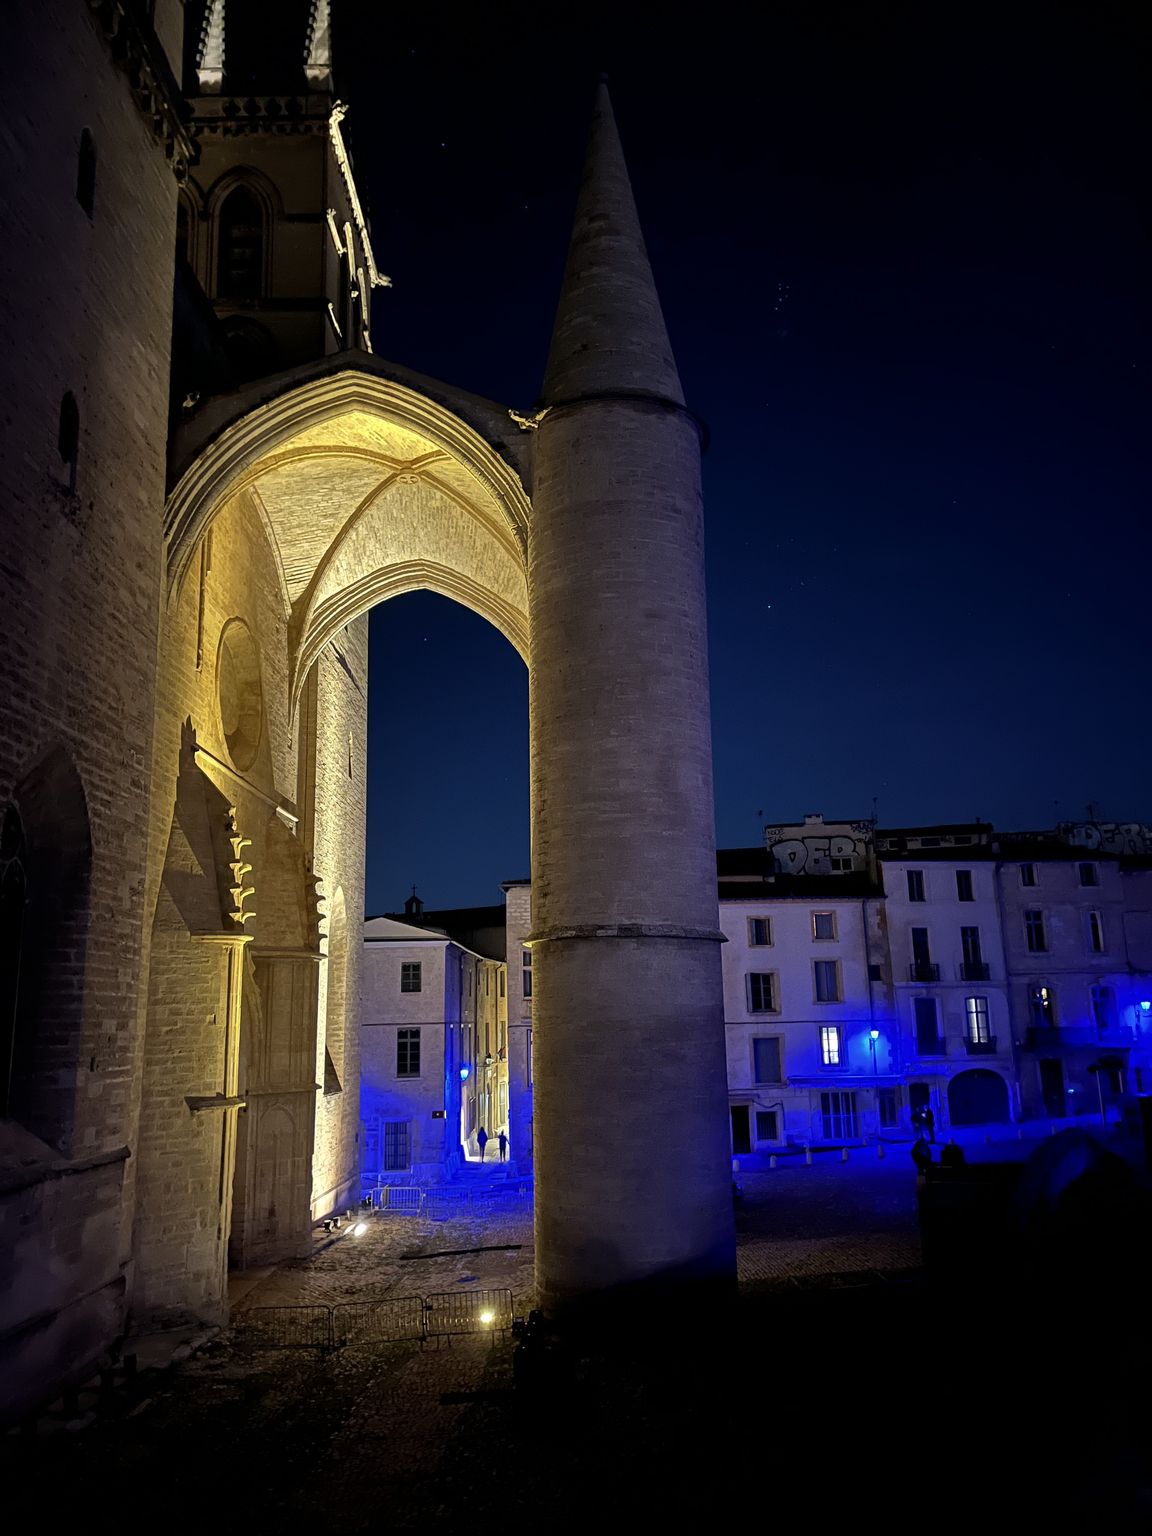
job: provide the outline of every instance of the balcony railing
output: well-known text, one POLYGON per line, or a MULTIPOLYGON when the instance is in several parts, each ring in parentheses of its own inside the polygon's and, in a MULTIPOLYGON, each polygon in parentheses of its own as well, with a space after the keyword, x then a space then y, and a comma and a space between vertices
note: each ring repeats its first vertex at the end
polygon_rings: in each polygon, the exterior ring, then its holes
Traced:
POLYGON ((1063 1048, 1110 1045, 1120 1048, 1133 1044, 1133 1032, 1128 1026, 1118 1025, 1100 1029, 1092 1025, 1072 1025, 1068 1026, 1030 1026, 1026 1031, 1023 1045, 1026 1050, 1057 1051, 1063 1048))
POLYGON ((990 967, 988 963, 982 960, 965 960, 960 963, 960 979, 966 981, 987 981, 990 977, 990 967))
POLYGON ((944 1037, 924 1039, 918 1036, 916 1042, 916 1052, 919 1057, 934 1056, 943 1056, 947 1054, 947 1043, 944 1037))
POLYGON ((912 961, 909 967, 909 979, 914 982, 927 983, 939 982, 940 970, 939 964, 931 961, 912 961))
POLYGON ((965 1039, 965 1049, 969 1056, 996 1054, 998 1048, 996 1038, 992 1037, 987 1040, 981 1041, 965 1039))

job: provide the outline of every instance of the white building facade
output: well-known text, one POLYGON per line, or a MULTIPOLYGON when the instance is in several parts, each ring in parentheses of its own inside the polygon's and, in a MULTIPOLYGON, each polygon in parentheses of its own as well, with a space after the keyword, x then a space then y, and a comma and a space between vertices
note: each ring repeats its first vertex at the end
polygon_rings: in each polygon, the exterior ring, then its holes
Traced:
POLYGON ((498 1136, 508 1128, 507 1051, 507 977, 505 964, 474 953, 445 935, 384 916, 365 922, 361 1015, 361 1112, 364 1125, 363 1181, 367 1184, 439 1181, 452 1176, 466 1158, 479 1158, 478 1131, 483 1126, 492 1142, 485 1156, 498 1157, 498 1136))

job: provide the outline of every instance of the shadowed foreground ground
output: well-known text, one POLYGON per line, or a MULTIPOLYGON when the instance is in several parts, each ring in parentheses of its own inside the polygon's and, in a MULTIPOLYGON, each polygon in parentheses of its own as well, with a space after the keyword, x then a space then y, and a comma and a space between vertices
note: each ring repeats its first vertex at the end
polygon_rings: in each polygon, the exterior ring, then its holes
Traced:
MULTIPOLYGON (((127 1532, 205 1524, 219 1530, 479 1530, 714 1524, 740 1518, 825 1529, 833 1519, 865 1530, 909 1523, 934 1531, 1046 1521, 1057 1531, 1147 1525, 1149 1414, 1139 1395, 1131 1325, 1102 1311, 1107 1281, 1074 1306, 1059 1275, 1046 1295, 1022 1295, 1019 1277, 984 1272, 960 1291, 936 1292, 916 1271, 915 1192, 909 1167, 857 1164, 747 1173, 748 1200, 741 1216, 742 1301, 728 1312, 686 1298, 643 1347, 632 1338, 570 1351, 555 1379, 533 1394, 513 1388, 511 1338, 371 1346, 335 1351, 246 1351, 224 1337, 177 1369, 146 1378, 81 1430, 7 1438, 9 1513, 40 1524, 93 1518, 127 1532)), ((244 1303, 347 1300, 505 1283, 524 1291, 530 1250, 403 1259, 479 1243, 530 1241, 524 1221, 385 1223, 267 1278, 244 1303)))

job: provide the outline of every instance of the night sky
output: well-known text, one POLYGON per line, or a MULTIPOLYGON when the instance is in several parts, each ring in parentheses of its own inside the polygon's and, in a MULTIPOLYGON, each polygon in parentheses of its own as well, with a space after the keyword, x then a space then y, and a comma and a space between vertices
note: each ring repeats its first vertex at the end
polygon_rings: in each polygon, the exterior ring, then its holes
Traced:
MULTIPOLYGON (((982 817, 1014 829, 1085 816, 1152 820, 1148 694, 1148 276, 1152 262, 1145 208, 1147 136, 1137 8, 817 6, 742 8, 477 7, 420 21, 396 7, 337 0, 336 71, 379 264, 396 286, 376 296, 373 342, 382 355, 524 410, 539 392, 596 76, 606 69, 686 394, 711 433, 705 468, 718 842, 753 844, 764 820, 872 814, 889 823, 982 817)), ((508 644, 481 620, 441 599, 416 594, 373 613, 368 911, 395 909, 414 881, 430 906, 496 901, 500 879, 528 873, 527 674, 508 644)))

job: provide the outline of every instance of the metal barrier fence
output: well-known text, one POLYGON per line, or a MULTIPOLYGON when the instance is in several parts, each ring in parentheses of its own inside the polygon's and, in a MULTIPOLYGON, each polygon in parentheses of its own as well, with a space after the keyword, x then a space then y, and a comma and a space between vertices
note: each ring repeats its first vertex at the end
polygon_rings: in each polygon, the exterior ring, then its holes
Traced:
POLYGON ((512 1296, 509 1290, 485 1290, 470 1292, 439 1293, 429 1296, 425 1303, 425 1326, 428 1337, 478 1333, 510 1329, 512 1322, 512 1296))
POLYGON ((413 1340, 422 1341, 425 1336, 425 1302, 420 1296, 389 1299, 377 1302, 338 1304, 332 1308, 332 1347, 340 1347, 413 1340))
POLYGON ((417 1296, 385 1299, 374 1302, 321 1305, 252 1307, 236 1313, 231 1329, 237 1344, 254 1349, 311 1348, 332 1350, 355 1346, 397 1342, 424 1342, 428 1339, 501 1333, 511 1328, 513 1319, 513 1296, 509 1289, 486 1289, 473 1292, 436 1293, 425 1298, 417 1296))
POLYGON ((444 1214, 460 1208, 470 1209, 482 1205, 508 1210, 531 1209, 534 1188, 530 1180, 506 1185, 482 1185, 475 1187, 434 1186, 425 1188, 418 1186, 377 1186, 370 1191, 374 1207, 387 1214, 402 1215, 418 1215, 423 1211, 444 1214))

